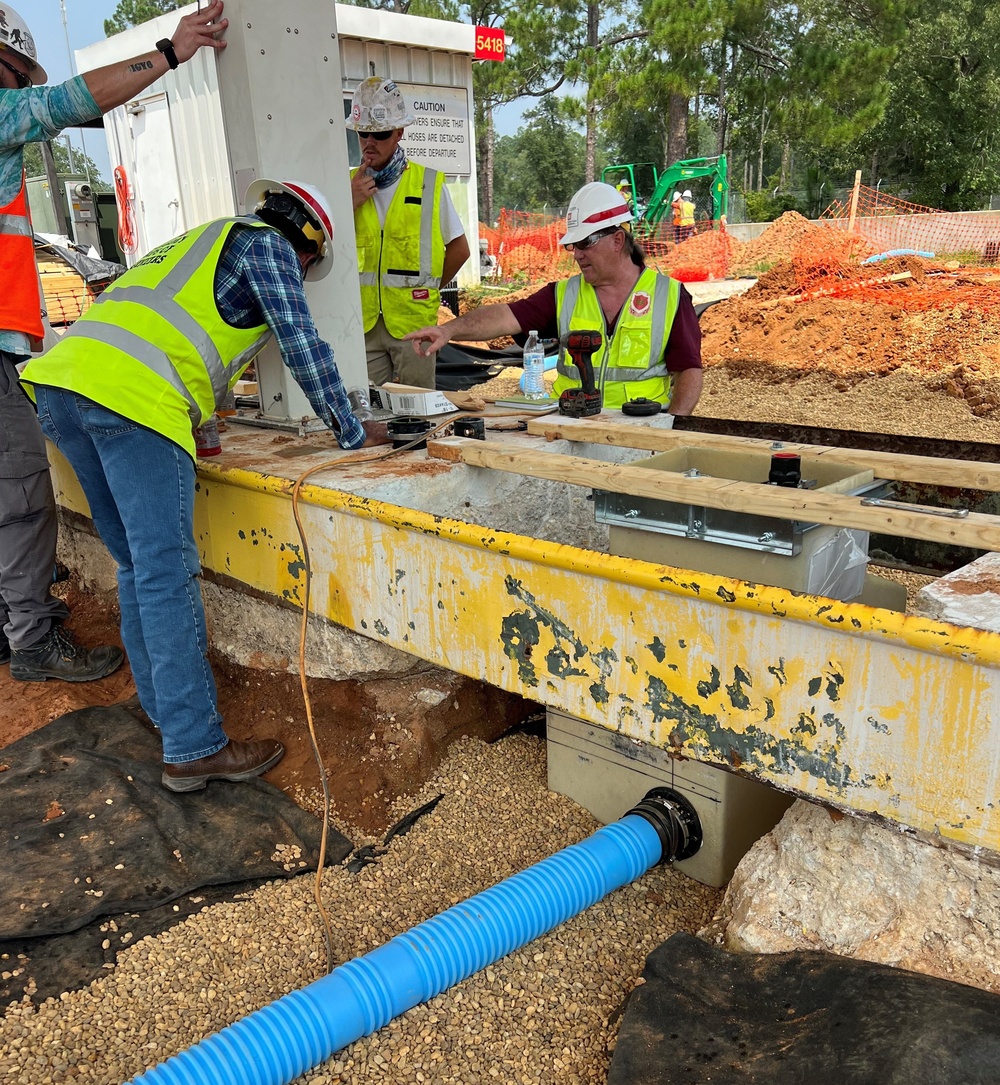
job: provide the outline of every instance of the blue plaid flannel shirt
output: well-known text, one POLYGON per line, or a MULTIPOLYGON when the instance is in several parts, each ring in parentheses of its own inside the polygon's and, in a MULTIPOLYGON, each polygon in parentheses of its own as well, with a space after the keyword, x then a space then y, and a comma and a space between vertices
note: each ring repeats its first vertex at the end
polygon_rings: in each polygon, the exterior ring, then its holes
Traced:
POLYGON ((249 327, 265 322, 272 331, 284 361, 305 393, 318 417, 334 432, 342 448, 359 448, 367 437, 364 428, 352 412, 331 346, 321 338, 311 315, 303 287, 301 266, 294 248, 286 238, 275 229, 236 227, 229 236, 216 274, 215 295, 221 315, 236 327, 249 327))

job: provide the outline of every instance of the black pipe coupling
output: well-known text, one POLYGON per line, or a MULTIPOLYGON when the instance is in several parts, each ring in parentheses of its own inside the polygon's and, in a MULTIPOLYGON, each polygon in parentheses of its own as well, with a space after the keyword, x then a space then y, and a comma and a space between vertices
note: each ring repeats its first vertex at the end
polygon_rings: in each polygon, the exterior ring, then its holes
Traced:
POLYGON ((623 816, 638 815, 651 824, 661 840, 662 852, 660 863, 684 860, 696 854, 703 842, 703 834, 700 819, 693 805, 682 794, 671 788, 661 787, 650 790, 641 801, 623 816))

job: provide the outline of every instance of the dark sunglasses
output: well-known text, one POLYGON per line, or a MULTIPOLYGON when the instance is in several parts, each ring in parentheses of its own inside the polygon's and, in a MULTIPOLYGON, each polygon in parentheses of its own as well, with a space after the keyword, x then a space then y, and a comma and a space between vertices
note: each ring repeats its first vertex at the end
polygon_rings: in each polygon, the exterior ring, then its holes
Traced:
POLYGON ((389 139, 393 134, 395 130, 387 130, 389 131, 375 132, 367 132, 361 133, 361 138, 366 139, 370 138, 380 142, 389 139))
POLYGON ((610 236, 620 228, 617 226, 612 226, 598 231, 574 243, 567 243, 564 247, 566 250, 571 252, 575 249, 582 251, 588 249, 605 237, 610 236))
POLYGON ((14 75, 19 89, 25 89, 29 88, 33 85, 31 78, 4 60, 0 59, 0 66, 6 69, 14 75))

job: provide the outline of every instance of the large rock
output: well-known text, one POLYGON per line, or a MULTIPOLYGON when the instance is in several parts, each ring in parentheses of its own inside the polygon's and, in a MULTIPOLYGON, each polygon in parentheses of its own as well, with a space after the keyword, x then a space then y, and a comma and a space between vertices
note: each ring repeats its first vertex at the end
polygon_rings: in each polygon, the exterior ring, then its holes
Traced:
POLYGON ((761 838, 740 862, 727 890, 716 931, 729 949, 757 952, 780 952, 803 949, 823 949, 854 958, 892 965, 1000 992, 1000 871, 992 864, 798 800, 772 832, 761 838))

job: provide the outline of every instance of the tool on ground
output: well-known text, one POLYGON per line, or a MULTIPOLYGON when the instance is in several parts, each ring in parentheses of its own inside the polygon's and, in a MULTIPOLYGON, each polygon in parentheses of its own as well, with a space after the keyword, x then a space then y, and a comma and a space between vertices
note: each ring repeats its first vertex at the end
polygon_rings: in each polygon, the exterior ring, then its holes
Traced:
POLYGON ((621 408, 622 413, 627 416, 638 417, 651 417, 661 412, 662 405, 659 401, 651 400, 645 397, 639 397, 625 401, 621 408))
POLYGON ((603 393, 596 386, 595 376, 592 360, 593 355, 601 346, 603 342, 602 332, 595 330, 579 330, 569 332, 563 343, 564 348, 569 355, 571 362, 576 366, 581 382, 581 387, 562 390, 559 400, 559 412, 571 417, 585 417, 599 414, 603 406, 603 393))

